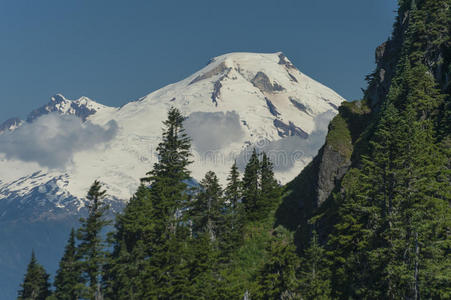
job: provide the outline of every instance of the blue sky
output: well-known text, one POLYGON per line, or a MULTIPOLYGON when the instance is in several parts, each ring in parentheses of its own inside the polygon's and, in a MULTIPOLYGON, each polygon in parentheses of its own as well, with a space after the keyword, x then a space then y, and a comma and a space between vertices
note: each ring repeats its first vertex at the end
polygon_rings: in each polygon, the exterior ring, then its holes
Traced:
POLYGON ((203 67, 211 57, 234 51, 269 52, 283 51, 301 71, 335 90, 349 100, 359 99, 366 84, 363 78, 374 69, 374 48, 389 37, 394 19, 396 0, 239 0, 137 0, 131 1, 119 0, 40 0, 0 0, 0 122, 12 116, 24 117, 30 110, 46 103, 53 94, 61 93, 70 98, 87 96, 103 104, 119 106, 164 86, 182 79, 203 67))

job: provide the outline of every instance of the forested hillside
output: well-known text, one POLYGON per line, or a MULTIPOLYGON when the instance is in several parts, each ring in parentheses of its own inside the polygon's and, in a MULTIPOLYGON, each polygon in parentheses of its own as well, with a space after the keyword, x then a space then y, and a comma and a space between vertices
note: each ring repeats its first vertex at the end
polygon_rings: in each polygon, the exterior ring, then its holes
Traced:
POLYGON ((438 298, 445 299, 451 297, 450 214, 451 193, 450 160, 451 141, 450 72, 450 1, 427 0, 423 1, 400 1, 398 14, 391 38, 376 49, 377 69, 367 77, 369 84, 363 100, 344 104, 330 125, 326 143, 312 162, 295 180, 287 185, 288 194, 277 213, 277 222, 296 232, 296 244, 303 253, 315 231, 320 235, 320 243, 326 250, 333 298, 400 299, 438 298))
POLYGON ((54 283, 54 289, 50 289, 48 276, 33 255, 19 294, 21 299, 451 299, 451 176, 450 23, 450 0, 409 0, 399 2, 399 11, 391 38, 376 50, 377 69, 368 77, 369 85, 363 100, 343 104, 338 115, 331 122, 325 144, 313 160, 294 181, 283 187, 276 181, 270 156, 253 150, 242 177, 236 165, 231 166, 227 186, 222 187, 213 170, 197 185, 191 185, 188 167, 192 162, 190 140, 183 128, 184 115, 172 107, 164 124, 162 141, 157 148, 159 160, 147 174, 138 190, 114 223, 114 230, 105 238, 104 232, 110 223, 105 214, 108 208, 103 201, 105 195, 100 182, 95 181, 88 193, 89 217, 80 220, 80 228, 71 232, 54 283))

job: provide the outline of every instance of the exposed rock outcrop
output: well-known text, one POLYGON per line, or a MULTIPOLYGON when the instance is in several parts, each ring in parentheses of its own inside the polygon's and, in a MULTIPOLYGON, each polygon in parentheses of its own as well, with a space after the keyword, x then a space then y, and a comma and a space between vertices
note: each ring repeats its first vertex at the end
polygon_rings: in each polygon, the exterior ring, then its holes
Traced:
POLYGON ((307 114, 310 114, 310 112, 304 104, 303 104, 298 100, 294 98, 290 97, 289 99, 292 104, 299 110, 307 114))
POLYGON ((6 132, 7 131, 11 131, 15 129, 20 126, 23 122, 23 121, 18 118, 11 118, 7 120, 0 125, 0 133, 6 132))
POLYGON ((273 116, 278 117, 280 114, 277 110, 276 106, 267 98, 265 96, 266 103, 268 108, 270 112, 273 116))
POLYGON ((284 88, 276 82, 272 83, 269 78, 266 74, 260 71, 259 71, 251 81, 253 85, 262 91, 262 92, 271 93, 279 92, 284 90, 284 88))
POLYGON ((276 119, 274 121, 274 125, 277 127, 279 136, 282 137, 293 136, 297 136, 305 139, 309 136, 308 135, 305 131, 300 128, 296 126, 291 122, 288 123, 290 124, 286 124, 280 120, 276 119))
POLYGON ((231 69, 229 68, 228 68, 224 62, 221 63, 216 66, 216 67, 205 73, 198 76, 192 80, 189 84, 190 85, 199 81, 210 78, 212 77, 223 73, 231 69))

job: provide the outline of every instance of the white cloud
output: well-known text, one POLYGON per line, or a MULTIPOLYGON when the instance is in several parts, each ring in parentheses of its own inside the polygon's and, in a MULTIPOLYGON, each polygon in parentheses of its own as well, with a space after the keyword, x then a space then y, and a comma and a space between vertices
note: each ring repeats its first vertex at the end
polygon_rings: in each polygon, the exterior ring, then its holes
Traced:
POLYGON ((240 118, 237 112, 233 111, 227 112, 195 112, 190 114, 184 124, 187 133, 192 139, 193 147, 199 152, 203 154, 204 153, 221 149, 231 143, 239 141, 243 137, 244 133, 241 127, 240 118))
POLYGON ((42 166, 52 168, 59 168, 64 167, 70 161, 75 153, 84 150, 88 150, 98 145, 110 141, 117 133, 118 127, 116 121, 110 121, 106 128, 87 122, 83 122, 80 118, 70 115, 60 115, 55 113, 51 113, 40 117, 31 123, 26 123, 21 127, 10 133, 0 135, 0 152, 5 154, 6 158, 11 159, 16 159, 28 162, 36 162, 42 166))
POLYGON ((274 171, 279 172, 284 172, 290 170, 299 159, 308 159, 313 158, 324 144, 329 124, 335 113, 331 110, 316 116, 314 120, 315 124, 315 128, 306 139, 295 136, 286 137, 276 141, 261 140, 256 144, 249 147, 238 155, 236 160, 238 166, 243 171, 247 163, 254 148, 259 152, 263 152, 267 153, 274 165, 274 171))

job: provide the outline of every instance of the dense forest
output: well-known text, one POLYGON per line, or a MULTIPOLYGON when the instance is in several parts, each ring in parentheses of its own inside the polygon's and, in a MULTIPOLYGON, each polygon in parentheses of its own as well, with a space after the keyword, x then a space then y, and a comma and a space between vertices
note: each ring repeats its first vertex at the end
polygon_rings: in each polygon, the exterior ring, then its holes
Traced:
POLYGON ((87 194, 89 214, 70 235, 51 289, 48 275, 33 253, 19 292, 19 299, 451 299, 451 111, 450 88, 451 59, 450 34, 451 0, 401 0, 392 36, 377 52, 377 69, 367 77, 369 84, 363 100, 343 104, 338 115, 332 120, 324 147, 296 179, 282 188, 274 177, 270 155, 253 150, 243 174, 233 164, 226 186, 222 187, 214 172, 208 172, 198 185, 190 185, 190 139, 183 130, 183 114, 175 108, 169 110, 158 152, 159 160, 141 181, 141 185, 114 222, 107 217, 108 207, 103 201, 106 194, 99 181, 94 182, 87 194))

